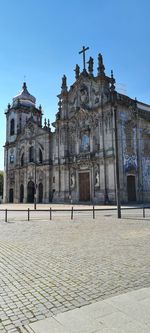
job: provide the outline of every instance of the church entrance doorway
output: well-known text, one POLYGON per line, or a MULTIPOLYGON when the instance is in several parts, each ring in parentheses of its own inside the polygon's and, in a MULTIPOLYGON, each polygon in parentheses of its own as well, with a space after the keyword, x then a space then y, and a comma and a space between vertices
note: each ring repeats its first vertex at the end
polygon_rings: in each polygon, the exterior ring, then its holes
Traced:
POLYGON ((12 187, 9 191, 9 203, 13 203, 14 199, 13 191, 12 187))
POLYGON ((128 176, 127 177, 127 188, 128 198, 128 202, 135 202, 136 200, 136 191, 135 180, 135 176, 131 175, 130 175, 128 176))
POLYGON ((41 183, 39 183, 39 203, 42 203, 43 201, 43 184, 41 183))
POLYGON ((83 172, 79 173, 79 200, 82 201, 90 201, 90 181, 89 172, 84 172, 82 173, 83 172))
POLYGON ((34 199, 35 187, 33 182, 31 181, 29 181, 27 189, 27 202, 30 203, 34 203, 34 199))
POLYGON ((21 184, 20 189, 20 203, 23 203, 24 195, 24 188, 23 184, 21 184))

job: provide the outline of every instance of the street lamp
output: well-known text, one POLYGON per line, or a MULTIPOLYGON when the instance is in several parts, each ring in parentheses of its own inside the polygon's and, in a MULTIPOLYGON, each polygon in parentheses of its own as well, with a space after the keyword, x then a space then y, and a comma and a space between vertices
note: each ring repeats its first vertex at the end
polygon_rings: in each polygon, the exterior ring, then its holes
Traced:
POLYGON ((118 149, 118 136, 117 119, 117 106, 115 106, 114 109, 114 115, 115 131, 115 158, 116 180, 116 193, 117 209, 117 217, 120 218, 121 218, 121 212, 120 195, 120 187, 119 170, 119 166, 118 149))
POLYGON ((36 211, 37 199, 37 184, 35 183, 34 196, 34 208, 36 211))
POLYGON ((116 192, 117 210, 117 217, 120 218, 121 218, 121 212, 120 195, 120 187, 119 170, 119 165, 118 148, 118 132, 117 115, 117 94, 115 90, 115 80, 113 76, 113 71, 111 71, 111 84, 110 88, 111 94, 111 104, 113 108, 114 112, 114 120, 115 144, 115 162, 116 180, 116 192))
POLYGON ((37 191, 36 176, 36 144, 35 147, 35 177, 34 192, 34 208, 36 211, 37 199, 37 191))

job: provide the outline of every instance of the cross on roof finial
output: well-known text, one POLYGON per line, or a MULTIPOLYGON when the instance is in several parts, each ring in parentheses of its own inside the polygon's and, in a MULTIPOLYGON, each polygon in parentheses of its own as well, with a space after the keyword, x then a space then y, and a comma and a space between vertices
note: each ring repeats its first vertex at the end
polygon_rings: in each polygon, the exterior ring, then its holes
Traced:
POLYGON ((26 82, 26 75, 24 75, 24 79, 23 86, 22 85, 23 90, 27 89, 26 82))
POLYGON ((83 53, 83 71, 87 70, 86 69, 85 60, 85 53, 89 48, 88 46, 86 49, 84 45, 83 48, 79 53, 79 54, 83 53))

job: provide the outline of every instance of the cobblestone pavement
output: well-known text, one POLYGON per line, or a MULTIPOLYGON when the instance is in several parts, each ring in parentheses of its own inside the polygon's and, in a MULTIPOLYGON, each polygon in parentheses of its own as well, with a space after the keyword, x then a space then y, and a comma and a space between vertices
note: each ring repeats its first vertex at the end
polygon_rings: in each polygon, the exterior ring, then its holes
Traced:
POLYGON ((0 222, 0 333, 16 333, 20 332, 20 327, 38 320, 43 319, 68 310, 95 302, 105 298, 131 290, 150 286, 150 221, 146 220, 140 220, 126 219, 118 220, 114 217, 98 217, 93 221, 88 214, 81 219, 77 217, 72 221, 65 217, 58 217, 51 221, 46 220, 22 221, 21 222, 12 220, 8 223, 0 222))

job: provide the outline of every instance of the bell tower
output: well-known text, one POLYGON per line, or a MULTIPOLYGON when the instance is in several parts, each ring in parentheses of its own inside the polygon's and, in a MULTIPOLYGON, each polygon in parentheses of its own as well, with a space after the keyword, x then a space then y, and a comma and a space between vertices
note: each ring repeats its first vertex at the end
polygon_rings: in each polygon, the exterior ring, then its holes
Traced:
POLYGON ((33 119, 31 120, 40 127, 42 127, 42 109, 40 105, 38 109, 36 106, 36 98, 29 93, 27 87, 26 82, 24 82, 22 88, 21 92, 13 98, 12 103, 13 104, 9 104, 5 113, 6 115, 6 142, 4 147, 5 151, 4 163, 5 169, 4 191, 4 202, 13 202, 13 194, 15 186, 15 182, 14 171, 18 164, 18 157, 17 140, 19 136, 22 132, 26 125, 29 119, 33 119), (6 188, 6 186, 9 186, 9 192, 6 188))
POLYGON ((15 141, 17 137, 17 135, 21 133, 29 118, 33 118, 34 122, 38 124, 38 126, 41 126, 42 120, 42 112, 41 105, 38 110, 36 107, 36 100, 34 96, 33 96, 28 92, 26 82, 24 82, 22 87, 22 91, 17 95, 14 97, 11 106, 9 103, 8 106, 6 113, 5 111, 6 117, 7 128, 6 131, 6 141, 7 143, 11 143, 15 141))

